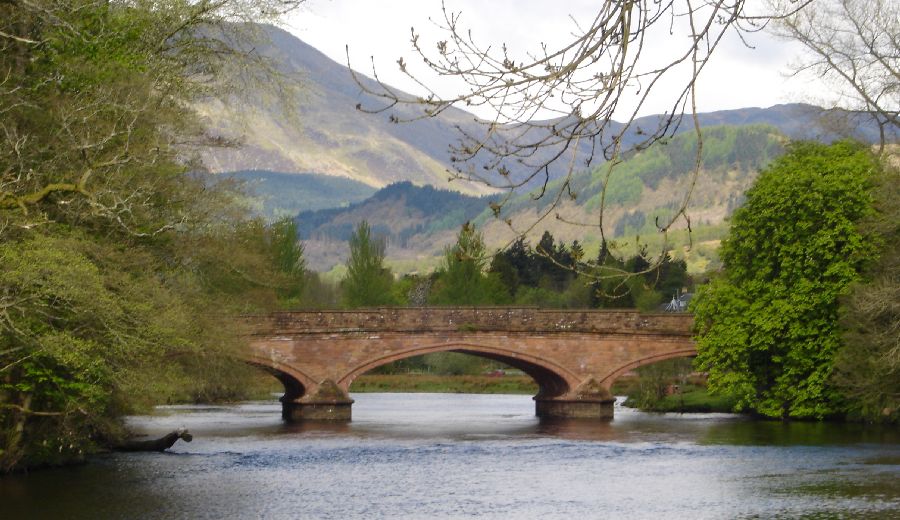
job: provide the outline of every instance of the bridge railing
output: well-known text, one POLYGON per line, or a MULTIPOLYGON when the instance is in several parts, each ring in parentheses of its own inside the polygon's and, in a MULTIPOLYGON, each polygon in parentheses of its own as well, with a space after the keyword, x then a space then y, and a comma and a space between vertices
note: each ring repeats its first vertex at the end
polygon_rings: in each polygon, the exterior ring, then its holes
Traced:
POLYGON ((364 309, 279 312, 263 316, 246 316, 247 324, 255 334, 281 334, 369 332, 459 332, 474 331, 546 332, 636 333, 676 335, 690 335, 694 317, 687 314, 645 314, 628 310, 554 310, 529 307, 422 307, 418 308, 376 308, 364 309))

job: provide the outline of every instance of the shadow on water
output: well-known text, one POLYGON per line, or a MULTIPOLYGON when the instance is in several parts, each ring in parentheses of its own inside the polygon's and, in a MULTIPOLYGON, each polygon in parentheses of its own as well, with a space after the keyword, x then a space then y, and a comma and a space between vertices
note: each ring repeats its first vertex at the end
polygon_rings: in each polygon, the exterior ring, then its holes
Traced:
POLYGON ((746 420, 737 422, 725 422, 709 425, 705 435, 697 440, 702 444, 724 444, 740 446, 817 446, 863 444, 900 444, 900 432, 894 427, 853 423, 805 422, 789 422, 758 420, 746 420))

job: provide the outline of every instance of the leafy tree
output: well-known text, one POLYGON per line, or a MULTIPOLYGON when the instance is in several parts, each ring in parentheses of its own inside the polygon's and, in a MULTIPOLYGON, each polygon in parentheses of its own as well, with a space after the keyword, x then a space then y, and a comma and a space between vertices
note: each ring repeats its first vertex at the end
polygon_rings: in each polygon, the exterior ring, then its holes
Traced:
POLYGON ((350 256, 347 262, 347 274, 341 283, 344 305, 351 308, 368 306, 391 305, 396 303, 392 290, 393 278, 391 272, 383 265, 385 253, 385 243, 383 238, 372 236, 371 229, 366 221, 361 221, 350 239, 350 256))
POLYGON ((864 271, 865 280, 854 285, 850 294, 843 303, 844 347, 838 352, 834 377, 835 382, 848 399, 850 413, 871 421, 897 421, 900 417, 900 171, 895 167, 886 167, 884 173, 878 178, 875 204, 876 212, 862 223, 863 231, 876 237, 879 245, 878 257, 864 271))
POLYGON ((838 299, 859 276, 859 270, 874 247, 858 230, 855 222, 871 212, 870 181, 879 164, 866 148, 850 142, 840 142, 829 146, 812 143, 795 143, 759 177, 755 185, 748 191, 746 204, 734 213, 730 234, 720 247, 725 273, 700 290, 691 305, 697 321, 698 369, 709 372, 709 388, 716 392, 736 395, 739 409, 750 409, 770 417, 820 418, 841 411, 840 394, 830 382, 835 356, 842 343, 838 326, 838 299))
POLYGON ((261 78, 273 79, 278 77, 259 54, 247 50, 263 36, 260 25, 234 22, 270 21, 299 2, 276 0, 177 1, 141 2, 83 0, 48 0, 37 2, 14 1, 0 3, 0 75, 5 79, 0 101, 0 231, 40 224, 46 220, 75 222, 80 225, 101 221, 111 223, 136 236, 157 233, 195 216, 186 200, 154 196, 162 189, 170 189, 185 173, 183 157, 191 150, 173 143, 214 144, 222 141, 207 137, 188 106, 193 101, 215 95, 223 98, 238 89, 236 84, 261 78))
POLYGON ((70 462, 123 434, 121 415, 164 401, 235 396, 244 366, 237 361, 240 327, 228 314, 269 309, 281 282, 261 223, 248 220, 239 203, 239 194, 230 186, 197 173, 189 144, 209 144, 189 106, 197 98, 230 93, 234 78, 252 79, 267 76, 264 64, 240 47, 258 27, 234 22, 269 19, 296 2, 228 0, 222 2, 49 0, 37 2, 0 2, 0 114, 0 315, 0 472, 26 466, 70 462))

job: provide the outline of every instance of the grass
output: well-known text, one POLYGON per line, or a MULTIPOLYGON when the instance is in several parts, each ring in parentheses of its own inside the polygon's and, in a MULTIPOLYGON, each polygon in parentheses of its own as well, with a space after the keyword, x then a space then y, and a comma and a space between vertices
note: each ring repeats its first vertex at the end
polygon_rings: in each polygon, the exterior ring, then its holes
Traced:
POLYGON ((522 394, 533 395, 537 393, 538 387, 529 376, 504 376, 468 375, 454 376, 448 375, 412 374, 395 374, 391 375, 375 374, 361 376, 354 381, 350 389, 351 393, 385 392, 410 393, 462 393, 485 394, 522 394))
POLYGON ((732 413, 735 403, 735 399, 729 396, 710 395, 705 388, 690 388, 681 393, 667 396, 651 406, 640 408, 644 411, 687 413, 732 413))

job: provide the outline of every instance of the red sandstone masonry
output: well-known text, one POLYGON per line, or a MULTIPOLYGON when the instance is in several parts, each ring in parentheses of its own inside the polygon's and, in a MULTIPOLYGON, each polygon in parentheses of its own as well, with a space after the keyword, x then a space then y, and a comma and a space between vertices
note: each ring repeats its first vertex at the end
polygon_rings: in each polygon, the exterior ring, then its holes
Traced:
POLYGON ((271 315, 245 318, 251 333, 249 361, 275 371, 281 379, 296 382, 300 395, 285 396, 298 403, 315 403, 321 386, 332 382, 346 394, 352 381, 361 374, 383 364, 431 352, 458 351, 499 360, 521 369, 535 378, 541 389, 537 400, 570 403, 609 399, 608 391, 615 379, 638 366, 676 357, 689 357, 697 354, 691 336, 693 316, 682 314, 641 314, 635 311, 567 310, 542 310, 534 308, 454 308, 386 308, 344 311, 280 312, 271 315))
POLYGON ((689 336, 693 320, 689 314, 642 314, 635 311, 581 310, 546 310, 535 308, 479 307, 431 307, 427 308, 382 308, 344 311, 338 310, 299 312, 280 312, 265 316, 247 317, 255 334, 275 333, 284 334, 305 334, 321 332, 380 331, 400 332, 451 331, 465 331, 574 332, 614 332, 631 333, 636 332, 689 336))

